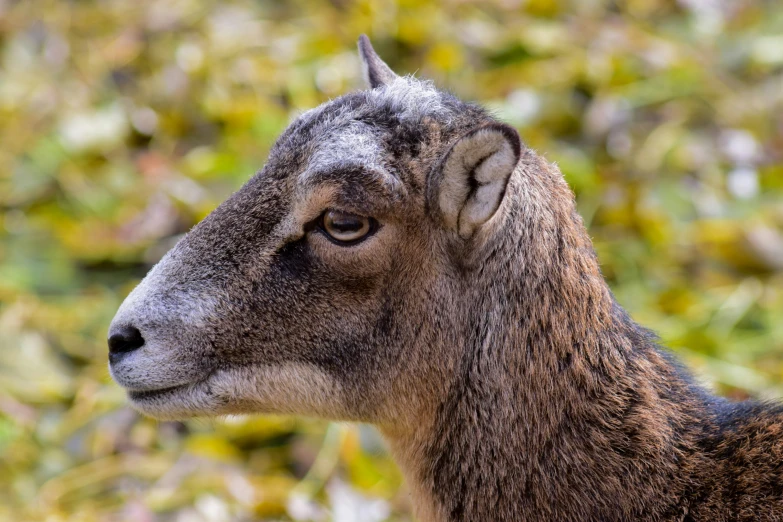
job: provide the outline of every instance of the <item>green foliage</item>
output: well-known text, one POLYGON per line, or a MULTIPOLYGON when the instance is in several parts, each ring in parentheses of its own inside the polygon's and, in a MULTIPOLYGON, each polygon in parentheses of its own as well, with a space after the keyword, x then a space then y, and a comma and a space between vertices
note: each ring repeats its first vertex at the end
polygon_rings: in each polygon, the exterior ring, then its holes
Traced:
POLYGON ((527 144, 558 163, 574 189, 608 279, 618 299, 639 322, 653 329, 710 384, 734 398, 783 396, 783 29, 783 4, 770 0, 410 1, 365 1, 171 0, 110 1, 0 0, 0 520, 326 520, 351 520, 344 514, 363 508, 358 520, 410 520, 410 506, 399 475, 373 429, 312 421, 263 417, 159 424, 133 414, 106 371, 106 328, 122 298, 177 238, 258 170, 276 136, 298 112, 360 86, 355 38, 366 31, 395 70, 430 77, 465 98, 480 100, 519 129, 527 144))

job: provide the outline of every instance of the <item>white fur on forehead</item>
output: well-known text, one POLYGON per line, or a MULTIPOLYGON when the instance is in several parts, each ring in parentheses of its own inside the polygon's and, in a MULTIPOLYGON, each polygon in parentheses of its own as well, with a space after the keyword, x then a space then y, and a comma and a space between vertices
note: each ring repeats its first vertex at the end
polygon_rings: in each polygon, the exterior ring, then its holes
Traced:
POLYGON ((356 117, 361 117, 369 107, 387 108, 391 112, 401 121, 416 122, 427 116, 436 117, 446 125, 448 121, 448 109, 443 102, 442 95, 431 82, 409 77, 398 77, 390 83, 366 92, 367 100, 364 107, 357 107, 339 103, 328 103, 299 115, 299 119, 304 121, 317 117, 321 120, 319 124, 323 137, 312 142, 313 150, 305 170, 299 181, 306 184, 314 174, 331 170, 335 170, 352 165, 359 165, 381 172, 385 172, 386 152, 383 148, 380 131, 365 119, 358 121, 356 117))
POLYGON ((381 145, 380 139, 370 125, 356 121, 351 121, 345 128, 319 143, 310 158, 306 169, 298 179, 298 184, 303 187, 318 183, 321 174, 356 168, 360 168, 364 170, 396 197, 404 193, 404 188, 400 180, 389 171, 385 163, 385 153, 381 145))
POLYGON ((338 169, 350 164, 358 164, 373 169, 381 170, 383 165, 382 156, 382 150, 377 136, 368 125, 355 121, 349 123, 343 131, 334 134, 320 144, 310 158, 307 172, 312 173, 338 169))
POLYGON ((427 115, 441 115, 447 111, 442 102, 442 95, 435 87, 431 81, 420 80, 410 76, 396 78, 393 82, 382 87, 371 90, 370 95, 381 104, 388 104, 401 120, 417 120, 427 115))

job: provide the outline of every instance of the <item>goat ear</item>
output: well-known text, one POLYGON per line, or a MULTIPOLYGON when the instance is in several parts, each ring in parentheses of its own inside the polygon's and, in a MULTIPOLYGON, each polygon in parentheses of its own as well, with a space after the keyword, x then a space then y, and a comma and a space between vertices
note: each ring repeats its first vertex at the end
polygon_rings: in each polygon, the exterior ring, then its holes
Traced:
POLYGON ((430 199, 433 206, 438 208, 446 226, 458 233, 461 238, 468 239, 496 213, 504 196, 508 181, 520 158, 521 150, 521 142, 517 131, 508 125, 497 123, 493 123, 472 129, 457 141, 444 156, 430 178, 430 193, 436 197, 430 199))
POLYGON ((373 48, 368 37, 363 34, 359 37, 358 43, 359 53, 362 60, 363 68, 363 75, 367 84, 370 88, 374 88, 389 84, 394 81, 398 77, 391 69, 377 54, 373 48))

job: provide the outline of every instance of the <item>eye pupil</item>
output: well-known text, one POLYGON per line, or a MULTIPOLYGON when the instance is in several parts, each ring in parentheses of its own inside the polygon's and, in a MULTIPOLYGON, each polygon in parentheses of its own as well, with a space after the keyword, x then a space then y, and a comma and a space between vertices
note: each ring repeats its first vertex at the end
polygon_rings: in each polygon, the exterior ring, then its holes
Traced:
POLYGON ((330 221, 330 225, 332 229, 338 232, 344 232, 348 233, 353 232, 360 230, 363 226, 363 223, 359 220, 351 217, 345 218, 341 216, 337 218, 332 218, 330 221))
POLYGON ((370 218, 340 211, 330 210, 325 212, 322 221, 322 228, 326 234, 336 241, 344 243, 349 243, 357 241, 368 235, 372 229, 372 223, 370 218))

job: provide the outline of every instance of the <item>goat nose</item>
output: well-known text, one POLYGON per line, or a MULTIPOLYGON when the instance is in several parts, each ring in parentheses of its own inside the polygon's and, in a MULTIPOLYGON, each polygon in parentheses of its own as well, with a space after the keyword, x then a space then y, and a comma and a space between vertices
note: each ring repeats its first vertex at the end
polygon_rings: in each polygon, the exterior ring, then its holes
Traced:
POLYGON ((114 356, 134 351, 143 346, 145 342, 139 330, 132 326, 122 326, 111 331, 108 341, 109 353, 114 356))

